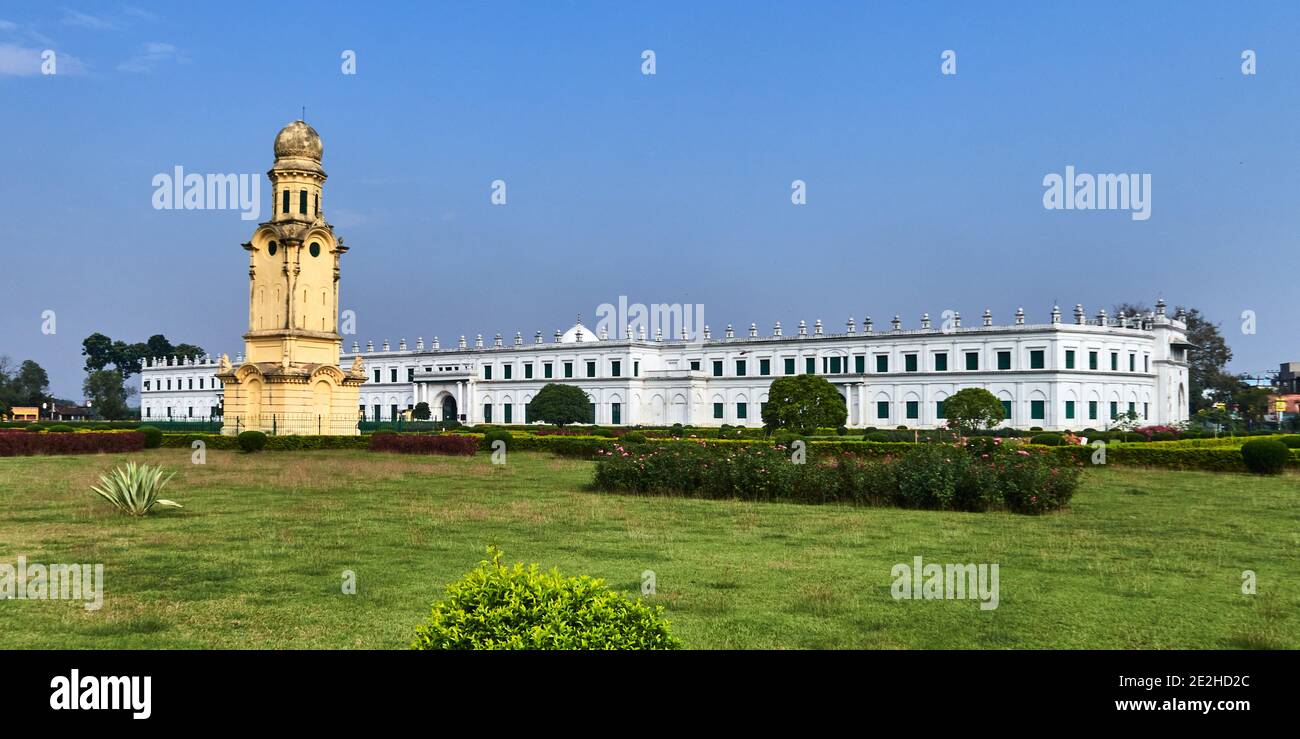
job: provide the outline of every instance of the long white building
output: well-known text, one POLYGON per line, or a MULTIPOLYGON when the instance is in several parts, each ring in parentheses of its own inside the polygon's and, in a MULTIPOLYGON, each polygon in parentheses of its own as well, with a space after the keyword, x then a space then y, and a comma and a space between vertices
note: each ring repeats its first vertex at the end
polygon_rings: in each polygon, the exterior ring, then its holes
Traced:
MULTIPOLYGON (((546 341, 538 331, 529 343, 517 332, 512 341, 461 338, 453 348, 400 341, 397 348, 354 345, 339 358, 344 367, 360 356, 368 378, 361 388, 359 418, 388 421, 427 402, 434 420, 455 418, 464 423, 528 424, 528 403, 549 382, 578 384, 588 395, 596 423, 610 425, 762 426, 761 412, 774 378, 801 373, 823 375, 845 396, 849 427, 930 428, 944 425, 943 401, 963 387, 983 387, 1003 401, 1006 424, 1018 428, 1071 429, 1106 428, 1113 417, 1133 410, 1144 425, 1177 423, 1188 420, 1187 338, 1183 316, 1167 317, 1163 300, 1152 314, 1134 318, 1111 318, 1103 311, 1090 320, 1077 305, 1071 322, 1053 307, 1048 323, 1029 324, 1018 310, 1013 324, 996 326, 987 310, 978 325, 963 326, 959 315, 951 315, 938 327, 925 315, 917 328, 904 328, 898 317, 878 330, 868 317, 859 328, 851 318, 842 333, 825 333, 819 320, 810 331, 802 320, 795 334, 784 335, 778 323, 770 336, 759 336, 754 324, 740 337, 729 326, 719 338, 707 332, 693 340, 625 334, 621 339, 596 335, 580 323, 546 341)), ((149 417, 200 415, 205 396, 219 406, 220 386, 206 393, 191 393, 190 378, 211 378, 216 366, 200 359, 197 363, 149 363, 142 372, 142 415, 149 417)))
POLYGON ((179 421, 203 419, 220 415, 223 395, 223 385, 215 376, 219 369, 217 360, 209 356, 199 357, 166 357, 148 358, 144 361, 140 377, 141 418, 145 420, 179 421))

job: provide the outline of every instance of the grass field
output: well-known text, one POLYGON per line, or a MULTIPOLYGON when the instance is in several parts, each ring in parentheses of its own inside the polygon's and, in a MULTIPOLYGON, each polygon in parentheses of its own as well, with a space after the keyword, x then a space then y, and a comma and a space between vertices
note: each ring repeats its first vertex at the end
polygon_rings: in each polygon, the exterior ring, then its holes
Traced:
POLYGON ((106 600, 98 612, 67 601, 0 601, 0 648, 404 648, 444 584, 475 566, 490 543, 502 547, 507 557, 603 578, 618 590, 639 595, 642 571, 655 571, 658 602, 686 647, 706 648, 1300 648, 1300 478, 1116 469, 1090 470, 1069 512, 1040 517, 619 496, 585 491, 594 464, 515 452, 506 466, 492 466, 487 458, 409 457, 359 451, 241 454, 209 451, 206 465, 190 465, 189 450, 158 449, 137 455, 0 458, 0 563, 103 562, 106 600), (893 600, 890 569, 919 555, 934 563, 999 563, 1000 607, 986 612, 973 600, 893 600), (125 459, 146 459, 178 471, 164 494, 187 507, 138 519, 121 516, 88 490, 102 472, 125 459), (1257 573, 1258 595, 1241 594, 1242 570, 1257 573), (356 574, 357 594, 340 592, 345 569, 356 574))

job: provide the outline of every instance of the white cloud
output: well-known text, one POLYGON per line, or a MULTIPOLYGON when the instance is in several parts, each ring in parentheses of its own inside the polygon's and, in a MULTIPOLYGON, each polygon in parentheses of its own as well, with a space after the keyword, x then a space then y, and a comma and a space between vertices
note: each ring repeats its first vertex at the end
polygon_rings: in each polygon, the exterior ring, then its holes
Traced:
POLYGON ((132 56, 118 65, 117 69, 122 72, 147 74, 152 72, 156 66, 165 63, 188 63, 189 59, 180 53, 178 49, 172 44, 164 42, 151 42, 146 44, 132 56))
POLYGON ((106 17, 92 15, 63 7, 63 17, 62 21, 64 24, 94 30, 116 30, 121 27, 121 23, 106 17))

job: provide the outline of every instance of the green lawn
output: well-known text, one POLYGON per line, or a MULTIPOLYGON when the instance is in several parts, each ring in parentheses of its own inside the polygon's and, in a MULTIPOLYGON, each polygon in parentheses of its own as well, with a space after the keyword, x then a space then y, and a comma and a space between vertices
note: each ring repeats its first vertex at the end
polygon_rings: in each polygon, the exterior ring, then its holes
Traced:
POLYGON ((642 570, 656 572, 657 596, 684 645, 697 648, 1297 648, 1300 641, 1300 478, 1113 469, 1089 471, 1070 511, 1041 517, 618 496, 584 491, 594 464, 515 452, 506 466, 492 466, 487 458, 410 457, 357 451, 241 454, 211 451, 204 466, 191 465, 189 449, 159 449, 136 455, 0 458, 0 562, 104 562, 106 603, 95 613, 67 601, 0 601, 0 648, 403 648, 443 585, 476 565, 488 544, 500 545, 508 558, 595 576, 630 594, 639 593, 642 570), (896 601, 890 596, 891 567, 919 555, 934 563, 999 563, 1000 608, 984 612, 975 600, 896 601), (129 458, 163 463, 178 472, 164 495, 187 506, 136 520, 119 515, 87 490, 100 473, 129 458), (1242 570, 1258 573, 1258 595, 1241 594, 1242 570), (356 572, 357 595, 344 595, 340 588, 344 570, 356 572))

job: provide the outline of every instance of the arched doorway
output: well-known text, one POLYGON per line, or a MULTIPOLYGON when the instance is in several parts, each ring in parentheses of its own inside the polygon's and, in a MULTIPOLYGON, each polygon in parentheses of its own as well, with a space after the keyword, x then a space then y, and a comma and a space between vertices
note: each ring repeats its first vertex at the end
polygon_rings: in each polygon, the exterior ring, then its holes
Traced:
POLYGON ((443 397, 441 407, 441 420, 445 421, 458 419, 457 410, 457 405, 454 396, 448 394, 443 397))

